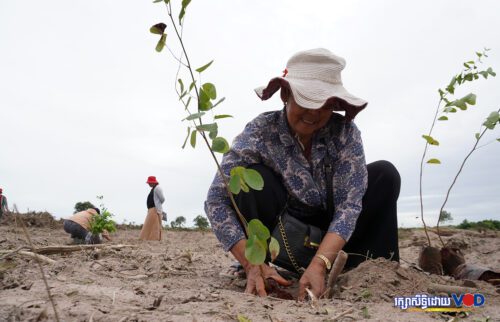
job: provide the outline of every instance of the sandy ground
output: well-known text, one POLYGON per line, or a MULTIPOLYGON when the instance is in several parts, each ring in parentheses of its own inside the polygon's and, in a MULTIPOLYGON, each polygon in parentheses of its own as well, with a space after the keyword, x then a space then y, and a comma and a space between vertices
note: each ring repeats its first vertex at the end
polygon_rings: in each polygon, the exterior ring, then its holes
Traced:
MULTIPOLYGON (((245 281, 219 276, 233 261, 231 254, 223 252, 212 232, 167 230, 162 242, 138 242, 139 230, 120 229, 109 244, 126 244, 134 246, 118 250, 105 250, 98 252, 87 250, 64 254, 47 255, 57 263, 43 265, 47 280, 56 303, 61 321, 239 321, 289 321, 333 321, 340 313, 350 312, 335 321, 371 320, 382 321, 450 321, 454 315, 432 312, 407 312, 393 306, 393 296, 410 296, 425 292, 430 283, 463 285, 463 281, 455 281, 449 277, 430 275, 419 271, 415 266, 419 250, 426 240, 422 230, 405 230, 400 233, 401 264, 379 260, 368 261, 357 268, 341 275, 334 300, 321 299, 315 308, 308 302, 299 302, 272 297, 261 298, 243 293, 245 281)), ((0 321, 54 321, 54 316, 39 268, 33 260, 15 254, 10 260, 0 260, 0 321)), ((500 233, 456 230, 448 239, 462 248, 467 261, 500 270, 500 233)), ((474 281, 477 291, 485 295, 487 304, 468 313, 455 315, 455 320, 478 321, 500 321, 500 290, 482 281, 474 281)), ((34 244, 40 246, 69 244, 70 240, 61 227, 28 227, 34 244)), ((28 244, 21 228, 3 223, 0 227, 0 252, 28 244)), ((298 287, 296 282, 287 292, 295 296, 298 287)))

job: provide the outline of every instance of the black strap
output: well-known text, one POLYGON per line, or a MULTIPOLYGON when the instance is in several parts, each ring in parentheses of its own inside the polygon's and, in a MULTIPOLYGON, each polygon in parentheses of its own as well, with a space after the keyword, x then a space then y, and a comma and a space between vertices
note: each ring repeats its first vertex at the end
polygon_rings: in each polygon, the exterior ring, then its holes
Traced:
POLYGON ((326 182, 327 204, 327 213, 331 220, 332 219, 333 219, 335 208, 333 197, 333 173, 332 160, 327 150, 326 155, 324 161, 324 166, 326 178, 326 182))

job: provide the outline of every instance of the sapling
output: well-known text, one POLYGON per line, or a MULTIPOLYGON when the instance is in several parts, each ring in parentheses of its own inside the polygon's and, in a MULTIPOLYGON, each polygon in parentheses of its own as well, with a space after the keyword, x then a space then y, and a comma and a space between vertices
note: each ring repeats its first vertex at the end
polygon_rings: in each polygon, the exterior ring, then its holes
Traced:
POLYGON ((245 230, 248 239, 246 244, 245 255, 249 262, 255 265, 264 264, 269 249, 273 261, 279 252, 279 244, 270 234, 268 228, 264 226, 260 220, 254 219, 248 223, 234 200, 233 194, 237 194, 241 191, 246 192, 250 189, 262 190, 264 183, 262 177, 257 171, 239 166, 231 169, 229 179, 223 172, 215 153, 225 153, 229 151, 229 145, 226 139, 219 135, 217 120, 231 118, 231 115, 223 114, 213 114, 214 108, 224 101, 224 97, 217 99, 218 93, 215 84, 208 82, 203 83, 199 80, 202 73, 212 65, 213 60, 196 69, 192 66, 182 35, 183 25, 186 9, 192 0, 182 0, 181 8, 178 16, 174 16, 170 0, 153 0, 154 3, 163 3, 166 7, 171 26, 179 42, 181 49, 181 56, 176 56, 166 43, 167 36, 166 29, 167 25, 163 22, 153 25, 150 29, 151 33, 159 35, 159 39, 156 46, 156 51, 160 52, 166 47, 179 64, 175 88, 177 95, 187 114, 183 121, 191 123, 187 127, 187 134, 182 147, 183 149, 189 140, 191 146, 195 148, 198 137, 205 143, 217 167, 217 171, 221 177, 232 205, 245 230), (181 67, 189 73, 189 81, 185 82, 182 78, 178 77, 181 67), (190 109, 191 101, 196 101, 193 114, 190 109), (206 118, 212 118, 206 122, 206 118), (198 78, 194 77, 197 72, 198 78))
MULTIPOLYGON (((104 231, 110 233, 116 231, 116 223, 112 220, 113 214, 109 212, 102 202, 100 205, 101 211, 100 209, 100 214, 96 214, 92 216, 89 222, 89 235, 87 235, 86 240, 87 243, 92 244, 101 243, 101 236, 104 231)), ((101 196, 96 197, 102 201, 103 197, 101 196)))
MULTIPOLYGON (((445 220, 448 213, 444 209, 449 198, 450 193, 470 156, 474 152, 479 148, 478 144, 488 130, 493 130, 500 121, 499 110, 491 112, 487 119, 482 123, 481 128, 474 136, 475 140, 471 150, 467 153, 447 191, 445 198, 440 208, 436 227, 438 236, 443 248, 441 251, 433 248, 428 234, 427 227, 424 218, 424 212, 422 192, 423 167, 429 145, 439 146, 439 141, 431 135, 437 121, 448 121, 450 115, 459 111, 465 111, 471 106, 476 104, 477 97, 474 93, 470 93, 463 97, 458 99, 451 98, 455 93, 456 88, 469 82, 475 81, 481 78, 486 79, 497 76, 491 67, 482 70, 478 67, 483 63, 482 59, 488 57, 487 52, 490 50, 485 48, 482 52, 476 52, 476 59, 468 61, 463 63, 464 69, 452 78, 449 84, 443 89, 438 90, 440 99, 439 100, 431 127, 427 135, 422 135, 426 142, 421 161, 420 168, 420 174, 419 189, 421 216, 428 243, 428 247, 424 248, 419 258, 419 264, 424 269, 436 270, 436 265, 441 265, 441 260, 440 255, 445 251, 448 257, 450 250, 446 249, 439 230, 439 224, 445 220)), ((436 158, 432 158, 426 161, 429 164, 441 164, 440 160, 436 158)))

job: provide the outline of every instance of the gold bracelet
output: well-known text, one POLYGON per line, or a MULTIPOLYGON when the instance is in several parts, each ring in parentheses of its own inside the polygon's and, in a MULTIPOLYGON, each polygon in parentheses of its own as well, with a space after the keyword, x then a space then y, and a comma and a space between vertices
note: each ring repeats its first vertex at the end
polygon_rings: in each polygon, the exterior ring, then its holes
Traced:
POLYGON ((330 270, 332 266, 331 262, 330 261, 327 257, 322 254, 316 254, 315 257, 317 257, 321 259, 325 264, 327 270, 330 270))

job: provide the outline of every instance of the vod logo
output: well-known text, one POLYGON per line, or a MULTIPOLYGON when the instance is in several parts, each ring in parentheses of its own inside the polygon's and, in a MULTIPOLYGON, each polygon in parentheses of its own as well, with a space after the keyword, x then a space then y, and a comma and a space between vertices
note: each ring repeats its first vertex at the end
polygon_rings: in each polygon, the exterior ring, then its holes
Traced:
POLYGON ((457 295, 458 294, 453 293, 452 296, 453 301, 454 301, 456 306, 459 307, 465 306, 469 307, 473 306, 475 307, 479 306, 483 306, 485 302, 485 298, 483 294, 477 293, 473 294, 469 293, 457 295))

